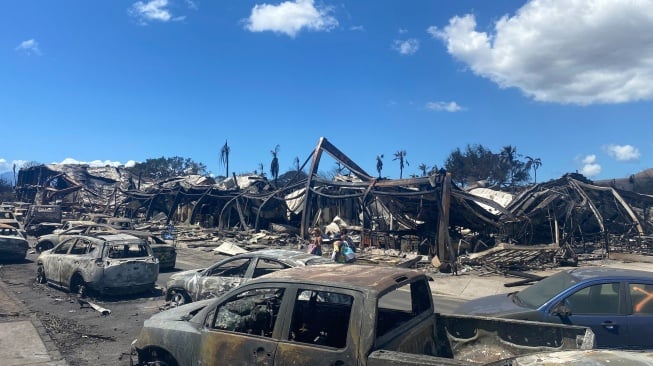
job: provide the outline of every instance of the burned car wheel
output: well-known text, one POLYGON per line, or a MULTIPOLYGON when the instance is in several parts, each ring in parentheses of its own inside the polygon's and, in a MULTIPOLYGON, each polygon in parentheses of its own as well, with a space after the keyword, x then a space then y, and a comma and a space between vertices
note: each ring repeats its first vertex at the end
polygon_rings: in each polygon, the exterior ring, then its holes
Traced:
POLYGON ((73 293, 78 294, 81 298, 86 297, 88 290, 86 282, 83 279, 81 275, 77 273, 78 274, 74 274, 71 280, 70 285, 70 292, 73 293))
POLYGON ((181 290, 171 290, 170 293, 170 301, 173 306, 179 306, 192 302, 192 300, 188 294, 185 291, 181 290))
POLYGON ((38 265, 37 269, 37 273, 36 278, 37 283, 42 284, 46 283, 47 281, 44 268, 43 265, 38 265))
POLYGON ((143 360, 140 364, 151 366, 176 366, 179 364, 175 360, 173 356, 163 350, 152 349, 148 352, 147 356, 147 360, 143 360))

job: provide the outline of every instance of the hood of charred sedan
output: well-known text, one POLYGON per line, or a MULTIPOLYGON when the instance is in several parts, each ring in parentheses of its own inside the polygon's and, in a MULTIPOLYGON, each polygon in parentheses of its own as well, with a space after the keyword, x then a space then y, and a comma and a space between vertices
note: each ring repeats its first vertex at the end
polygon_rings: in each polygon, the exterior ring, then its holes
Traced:
POLYGON ((497 294, 470 300, 461 304, 454 310, 454 314, 483 316, 504 317, 504 318, 533 320, 532 314, 538 313, 536 309, 520 306, 512 301, 512 294, 497 294))

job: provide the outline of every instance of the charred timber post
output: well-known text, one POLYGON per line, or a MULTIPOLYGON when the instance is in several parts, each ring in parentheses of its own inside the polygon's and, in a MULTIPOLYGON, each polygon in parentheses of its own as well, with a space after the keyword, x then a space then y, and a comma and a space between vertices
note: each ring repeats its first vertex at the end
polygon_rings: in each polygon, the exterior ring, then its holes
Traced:
POLYGON ((442 182, 442 191, 438 230, 438 258, 443 263, 454 259, 452 253, 447 253, 451 246, 448 244, 449 238, 448 232, 450 211, 451 189, 451 173, 447 172, 442 182))
POLYGON ((300 231, 300 236, 305 239, 308 229, 307 224, 311 219, 309 211, 311 210, 311 201, 312 197, 311 191, 312 181, 315 174, 319 165, 319 161, 321 157, 322 151, 322 144, 325 138, 320 138, 319 142, 314 151, 310 168, 308 173, 307 180, 305 188, 303 205, 302 210, 302 215, 300 231))

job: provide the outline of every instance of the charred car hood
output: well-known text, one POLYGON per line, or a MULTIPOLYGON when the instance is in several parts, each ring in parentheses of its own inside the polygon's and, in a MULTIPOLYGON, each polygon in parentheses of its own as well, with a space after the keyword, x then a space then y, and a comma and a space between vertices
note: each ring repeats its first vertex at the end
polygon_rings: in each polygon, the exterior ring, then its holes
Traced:
MULTIPOLYGON (((188 321, 193 322, 193 318, 203 309, 212 302, 216 300, 212 299, 208 299, 206 300, 198 301, 181 306, 166 310, 152 316, 146 321, 155 322, 182 321, 188 321)), ((201 323, 201 320, 198 322, 201 323)))
POLYGON ((169 283, 170 281, 185 280, 191 278, 194 276, 199 275, 203 270, 204 272, 205 268, 200 268, 202 269, 198 269, 188 270, 172 274, 169 278, 169 283))
MULTIPOLYGON (((584 350, 582 351, 562 351, 546 353, 538 353, 517 357, 510 360, 510 365, 517 366, 566 365, 578 365, 591 366, 614 365, 644 366, 653 364, 653 352, 642 352, 611 350, 584 350)), ((504 361, 500 365, 509 364, 504 361)))
POLYGON ((455 314, 489 316, 515 318, 521 318, 516 314, 531 313, 537 310, 521 306, 512 301, 513 294, 497 294, 470 300, 460 305, 454 312, 455 314))

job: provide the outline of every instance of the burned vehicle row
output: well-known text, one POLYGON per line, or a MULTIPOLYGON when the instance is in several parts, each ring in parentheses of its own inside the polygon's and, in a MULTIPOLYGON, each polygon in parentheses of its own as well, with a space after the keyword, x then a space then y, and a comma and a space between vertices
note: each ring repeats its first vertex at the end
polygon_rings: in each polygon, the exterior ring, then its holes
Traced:
POLYGON ((0 262, 24 260, 27 254, 29 247, 28 241, 18 229, 12 226, 5 224, 0 224, 0 262))
POLYGON ((72 226, 67 229, 57 233, 48 234, 38 237, 35 246, 36 251, 39 252, 52 248, 64 240, 77 235, 89 235, 93 236, 101 234, 111 233, 116 234, 120 233, 133 236, 144 240, 148 242, 154 255, 159 261, 159 266, 160 270, 174 268, 176 264, 176 249, 174 245, 167 242, 163 239, 151 233, 142 231, 132 230, 119 230, 105 224, 101 224, 87 221, 76 221, 77 224, 72 226))
POLYGON ((284 269, 319 264, 332 263, 329 259, 295 250, 277 249, 266 249, 237 255, 219 262, 208 268, 184 271, 172 275, 166 284, 166 300, 171 302, 175 305, 179 305, 208 298, 216 297, 233 288, 253 278, 284 269))
POLYGON ((589 328, 495 318, 462 316, 435 313, 427 275, 419 271, 393 267, 339 264, 298 267, 274 272, 249 281, 217 298, 204 300, 163 311, 146 320, 137 339, 132 342, 131 364, 142 365, 391 365, 399 366, 420 365, 476 365, 536 352, 589 349, 594 346, 593 334, 589 328), (383 355, 394 353, 392 361, 382 359, 383 355), (382 353, 372 358, 374 352, 382 353))
POLYGON ((42 252, 37 259, 37 282, 48 284, 83 295, 89 292, 95 292, 99 294, 131 294, 143 292, 154 289, 155 283, 158 277, 159 267, 158 260, 154 257, 150 247, 146 241, 130 235, 109 233, 105 235, 88 236, 82 235, 74 236, 63 241, 52 249, 42 252))

